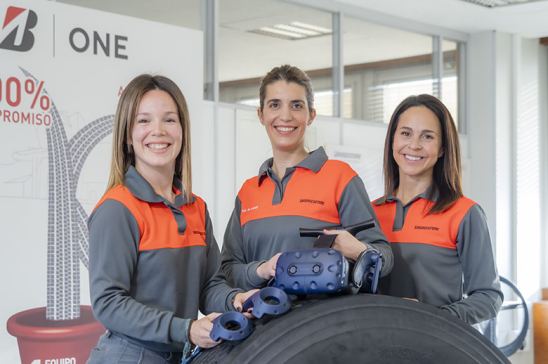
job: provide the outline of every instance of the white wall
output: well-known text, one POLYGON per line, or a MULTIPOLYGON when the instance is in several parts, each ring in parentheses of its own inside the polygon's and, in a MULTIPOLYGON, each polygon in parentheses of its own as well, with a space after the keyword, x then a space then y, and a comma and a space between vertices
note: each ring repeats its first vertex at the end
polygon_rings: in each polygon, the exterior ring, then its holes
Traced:
MULTIPOLYGON (((532 302, 538 299, 540 290, 547 282, 546 230, 542 233, 541 226, 546 226, 546 207, 542 215, 541 201, 547 201, 546 189, 547 173, 544 168, 547 150, 542 141, 548 139, 548 131, 546 127, 547 52, 545 47, 540 47, 537 39, 525 39, 517 35, 494 32, 483 32, 471 35, 468 45, 469 55, 468 104, 469 108, 468 139, 469 145, 468 150, 471 163, 471 196, 483 206, 487 215, 493 238, 496 243, 497 264, 500 273, 516 283, 527 300, 532 302)), ((529 337, 529 349, 511 357, 514 363, 532 363, 531 341, 529 337)))
POLYGON ((525 39, 514 36, 512 50, 516 55, 518 61, 514 70, 517 80, 514 90, 516 94, 517 116, 515 123, 515 139, 516 211, 516 281, 525 297, 535 300, 539 298, 541 274, 541 255, 533 252, 541 253, 541 224, 540 155, 539 94, 539 44, 537 39, 525 39))
POLYGON ((468 79, 467 96, 468 112, 467 118, 468 142, 468 155, 470 159, 471 188, 469 192, 469 197, 478 202, 483 208, 486 213, 493 240, 497 238, 496 224, 497 198, 494 187, 496 183, 496 167, 494 161, 496 161, 495 133, 496 129, 495 121, 496 117, 496 50, 495 46, 496 36, 495 32, 484 32, 471 35, 468 45, 468 79))
MULTIPOLYGON (((541 226, 548 227, 548 168, 546 168, 548 161, 548 147, 547 143, 548 139, 548 46, 543 46, 539 51, 539 92, 540 120, 541 128, 540 132, 541 140, 541 174, 542 210, 542 221, 541 226)), ((541 287, 548 287, 548 229, 544 227, 543 231, 541 249, 541 256, 543 260, 541 264, 542 269, 541 274, 541 287)))

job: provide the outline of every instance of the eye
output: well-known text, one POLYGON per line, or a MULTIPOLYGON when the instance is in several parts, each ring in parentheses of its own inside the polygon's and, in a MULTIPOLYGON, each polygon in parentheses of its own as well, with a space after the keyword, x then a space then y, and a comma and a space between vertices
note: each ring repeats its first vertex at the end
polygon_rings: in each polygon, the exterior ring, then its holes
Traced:
POLYGON ((411 135, 411 133, 407 130, 401 130, 400 132, 400 136, 401 135, 406 137, 411 135))
POLYGON ((169 123, 173 123, 177 121, 173 118, 169 118, 165 120, 165 121, 169 123))
POLYGON ((301 102, 296 102, 292 103, 292 108, 298 110, 300 110, 304 108, 304 104, 301 102))
POLYGON ((435 136, 432 134, 425 134, 424 133, 423 138, 427 140, 431 140, 435 139, 435 136))
POLYGON ((148 123, 149 121, 148 119, 144 118, 139 118, 138 120, 137 118, 137 123, 140 124, 148 123))

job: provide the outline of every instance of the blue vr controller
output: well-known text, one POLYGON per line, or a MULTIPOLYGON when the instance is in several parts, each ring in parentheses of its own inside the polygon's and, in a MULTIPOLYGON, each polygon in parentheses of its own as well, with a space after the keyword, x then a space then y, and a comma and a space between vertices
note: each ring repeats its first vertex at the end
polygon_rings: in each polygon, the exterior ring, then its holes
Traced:
POLYGON ((382 259, 381 254, 375 251, 364 251, 358 258, 354 264, 353 271, 353 279, 356 286, 358 286, 360 291, 370 293, 377 293, 379 280, 382 267, 382 259))
MULTIPOLYGON (((253 307, 252 315, 260 319, 265 314, 274 316, 281 315, 288 311, 291 306, 291 302, 286 293, 279 289, 274 287, 267 287, 260 290, 247 299, 243 305, 243 311, 246 311, 253 307)), ((215 341, 221 340, 234 341, 239 341, 248 337, 253 332, 253 326, 249 319, 239 312, 230 311, 223 314, 213 320, 213 327, 210 333, 211 339, 215 341)))
POLYGON ((289 310, 291 306, 291 301, 284 291, 275 287, 265 287, 248 298, 243 305, 243 311, 246 311, 253 307, 252 314, 254 317, 259 318, 266 314, 275 316, 283 314, 289 310))
MULTIPOLYGON (((254 328, 249 319, 239 312, 232 311, 230 312, 226 312, 216 318, 212 322, 213 326, 210 332, 210 338, 215 341, 223 340, 232 341, 240 341, 245 339, 252 333, 254 328)), ((189 364, 204 350, 197 345, 188 356, 182 358, 180 364, 189 364)))
POLYGON ((242 340, 248 337, 253 331, 253 327, 250 321, 241 313, 232 311, 233 312, 227 312, 219 316, 213 320, 213 327, 210 333, 210 338, 215 341, 223 340, 234 341, 242 340))
MULTIPOLYGON (((374 250, 365 250, 354 263, 349 262, 340 252, 330 248, 337 235, 323 235, 323 228, 311 229, 300 228, 301 236, 318 236, 314 244, 316 249, 311 249, 287 252, 281 254, 277 262, 275 277, 272 285, 284 290, 286 293, 299 295, 314 294, 353 293, 363 292, 376 293, 382 265, 382 259, 380 253, 374 250)), ((354 235, 361 231, 375 226, 374 220, 369 220, 361 223, 346 227, 347 231, 354 235)))

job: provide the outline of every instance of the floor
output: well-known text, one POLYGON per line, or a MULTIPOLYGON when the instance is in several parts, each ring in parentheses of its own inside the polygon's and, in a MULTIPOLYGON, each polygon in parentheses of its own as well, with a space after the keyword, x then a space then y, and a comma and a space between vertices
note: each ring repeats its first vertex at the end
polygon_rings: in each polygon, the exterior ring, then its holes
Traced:
POLYGON ((509 358, 512 364, 534 364, 534 352, 532 347, 528 347, 523 351, 519 351, 513 355, 509 358))

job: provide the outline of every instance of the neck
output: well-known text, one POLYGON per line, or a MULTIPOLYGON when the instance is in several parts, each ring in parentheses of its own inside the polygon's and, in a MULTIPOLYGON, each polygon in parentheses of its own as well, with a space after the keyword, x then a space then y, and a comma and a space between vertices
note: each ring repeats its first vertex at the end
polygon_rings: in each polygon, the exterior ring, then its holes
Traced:
POLYGON ((146 181, 150 184, 153 189, 155 193, 161 196, 173 204, 175 195, 173 191, 173 179, 174 169, 172 168, 169 170, 160 170, 152 169, 140 170, 137 166, 136 169, 146 181))
POLYGON ((405 205, 410 201, 416 196, 424 192, 432 185, 433 181, 432 176, 426 177, 422 176, 418 177, 401 175, 400 173, 400 180, 398 188, 396 193, 396 197, 405 205))
POLYGON ((302 147, 294 151, 289 152, 283 151, 273 151, 273 163, 272 168, 274 172, 280 180, 285 175, 286 169, 294 166, 298 164, 305 159, 308 155, 307 151, 302 147))

